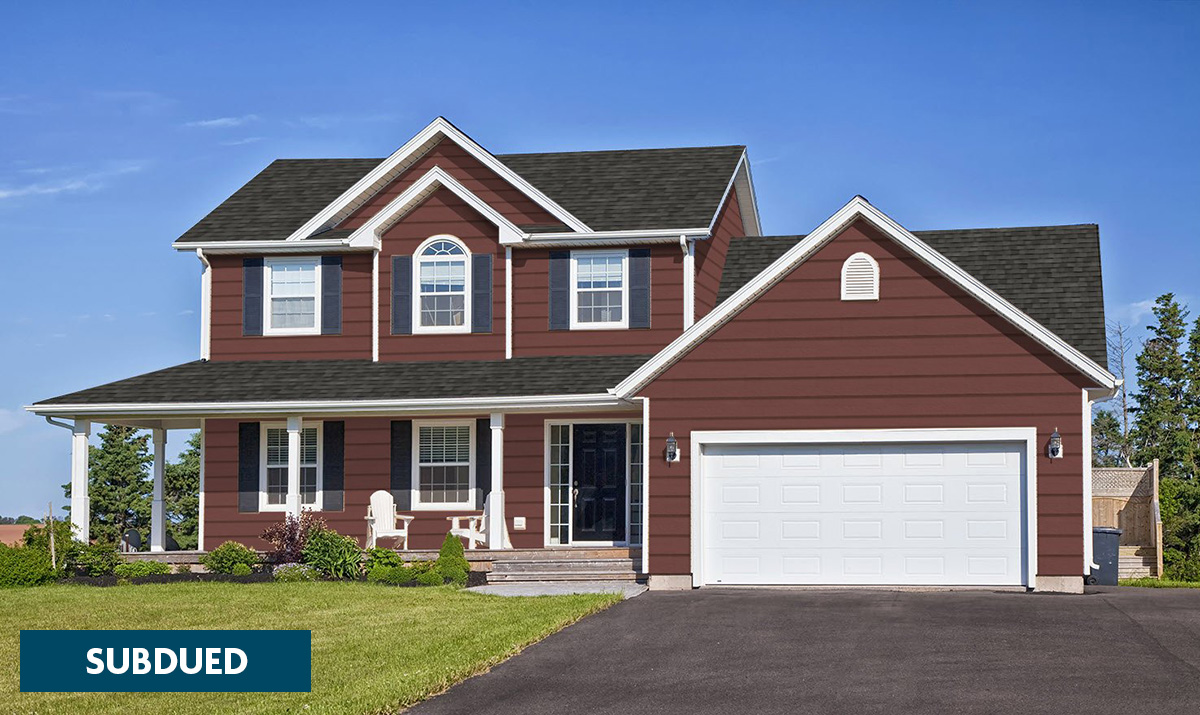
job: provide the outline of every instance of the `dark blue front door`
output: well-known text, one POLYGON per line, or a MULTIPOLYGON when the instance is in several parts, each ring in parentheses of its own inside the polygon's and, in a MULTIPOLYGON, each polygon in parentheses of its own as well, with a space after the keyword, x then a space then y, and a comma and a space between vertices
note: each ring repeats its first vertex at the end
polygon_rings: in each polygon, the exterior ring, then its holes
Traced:
POLYGON ((627 473, 626 424, 576 424, 573 435, 573 483, 574 505, 572 541, 624 541, 626 537, 626 511, 625 506, 627 473))

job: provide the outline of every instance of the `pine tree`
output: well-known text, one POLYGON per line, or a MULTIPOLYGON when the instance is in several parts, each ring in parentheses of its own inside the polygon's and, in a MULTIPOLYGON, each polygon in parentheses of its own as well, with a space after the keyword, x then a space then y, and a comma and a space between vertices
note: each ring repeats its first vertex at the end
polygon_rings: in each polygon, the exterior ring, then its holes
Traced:
POLYGON ((1193 475, 1200 477, 1200 316, 1198 316, 1192 328, 1185 357, 1185 367, 1187 383, 1184 400, 1184 411, 1191 437, 1191 449, 1193 461, 1193 475))
POLYGON ((1144 465, 1157 457, 1163 474, 1170 476, 1190 476, 1195 473, 1194 450, 1185 412, 1185 398, 1187 391, 1187 377, 1182 349, 1186 328, 1186 312, 1169 292, 1157 298, 1153 311, 1158 323, 1149 327, 1151 335, 1136 358, 1138 387, 1134 441, 1136 462, 1144 465))
POLYGON ((1097 410, 1094 415, 1092 427, 1092 444, 1093 466, 1102 467, 1116 467, 1125 466, 1124 449, 1124 439, 1118 418, 1111 412, 1107 410, 1097 410))
MULTIPOLYGON (((116 543, 127 530, 136 529, 141 533, 143 544, 148 543, 152 486, 149 468, 153 460, 149 447, 149 436, 136 428, 120 425, 107 425, 99 435, 101 445, 89 447, 88 487, 91 504, 90 537, 97 542, 116 543)), ((69 499, 71 489, 68 483, 63 487, 69 499)))
POLYGON ((197 548, 199 514, 200 433, 196 432, 188 441, 186 449, 179 454, 178 461, 166 464, 164 482, 164 495, 167 520, 167 530, 180 549, 188 550, 197 548))

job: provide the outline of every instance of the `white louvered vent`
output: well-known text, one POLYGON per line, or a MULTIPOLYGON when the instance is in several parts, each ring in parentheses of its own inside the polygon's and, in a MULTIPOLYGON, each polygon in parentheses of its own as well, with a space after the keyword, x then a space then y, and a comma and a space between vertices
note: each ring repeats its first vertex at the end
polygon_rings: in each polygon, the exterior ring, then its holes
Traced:
POLYGON ((841 278, 841 299, 845 301, 860 300, 879 300, 879 268, 877 262, 868 254, 860 252, 849 257, 843 264, 841 278))

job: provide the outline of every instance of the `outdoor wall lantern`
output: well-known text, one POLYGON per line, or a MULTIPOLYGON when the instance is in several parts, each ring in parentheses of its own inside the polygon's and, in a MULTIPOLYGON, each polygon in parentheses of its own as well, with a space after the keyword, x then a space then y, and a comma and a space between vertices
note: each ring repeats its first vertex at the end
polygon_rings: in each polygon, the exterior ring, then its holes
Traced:
POLYGON ((1050 438, 1048 446, 1048 457, 1052 459, 1059 459, 1063 457, 1063 446, 1061 436, 1056 427, 1050 438))
POLYGON ((673 432, 670 432, 666 442, 666 446, 664 452, 665 461, 669 463, 674 462, 678 462, 680 458, 677 441, 673 432))

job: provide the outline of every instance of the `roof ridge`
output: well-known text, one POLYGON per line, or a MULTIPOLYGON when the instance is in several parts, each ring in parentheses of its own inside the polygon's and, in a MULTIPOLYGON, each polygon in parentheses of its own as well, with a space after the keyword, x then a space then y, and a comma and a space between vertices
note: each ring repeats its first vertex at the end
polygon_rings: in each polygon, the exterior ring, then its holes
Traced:
POLYGON ((541 156, 575 155, 592 154, 644 153, 674 151, 699 150, 734 149, 745 150, 747 145, 702 145, 698 146, 658 147, 593 150, 584 150, 549 152, 523 152, 492 155, 498 158, 541 156))

